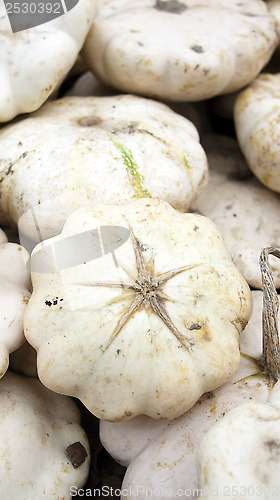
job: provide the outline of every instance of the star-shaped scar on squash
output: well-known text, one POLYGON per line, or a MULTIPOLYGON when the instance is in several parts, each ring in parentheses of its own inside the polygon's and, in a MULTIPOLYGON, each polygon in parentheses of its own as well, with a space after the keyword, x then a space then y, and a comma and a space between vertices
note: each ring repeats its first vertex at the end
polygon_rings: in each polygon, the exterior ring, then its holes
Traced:
POLYGON ((141 243, 135 236, 132 230, 130 229, 131 236, 136 259, 137 277, 134 283, 113 282, 100 282, 76 283, 81 286, 90 286, 116 288, 126 289, 134 291, 135 295, 134 299, 118 322, 103 352, 106 351, 118 335, 123 327, 135 313, 137 311, 144 307, 147 309, 151 308, 165 324, 176 338, 181 345, 188 350, 191 345, 187 346, 185 337, 184 339, 169 316, 164 305, 164 301, 172 299, 167 296, 162 289, 162 285, 178 274, 199 266, 201 264, 196 264, 175 269, 159 275, 154 276, 153 266, 153 262, 150 262, 149 265, 145 264, 142 253, 143 252, 141 243))

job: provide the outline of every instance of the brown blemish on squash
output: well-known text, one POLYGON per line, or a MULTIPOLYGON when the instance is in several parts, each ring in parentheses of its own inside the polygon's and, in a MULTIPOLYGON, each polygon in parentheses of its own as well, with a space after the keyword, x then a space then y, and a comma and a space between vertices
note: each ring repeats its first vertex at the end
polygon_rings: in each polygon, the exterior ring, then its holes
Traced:
POLYGON ((235 319, 230 321, 233 326, 235 327, 238 332, 239 333, 245 329, 246 323, 243 319, 238 316, 237 315, 235 319))
POLYGON ((188 7, 177 0, 156 0, 156 5, 155 3, 154 8, 160 11, 175 14, 180 14, 185 11, 186 11, 188 7))
MULTIPOLYGON (((27 156, 28 155, 28 151, 26 151, 20 155, 17 159, 9 163, 8 167, 5 173, 6 175, 7 176, 12 175, 14 172, 13 168, 16 163, 27 156)), ((2 178, 0 182, 1 182, 5 179, 2 178)))
POLYGON ((102 120, 98 117, 91 116, 87 117, 84 117, 78 120, 78 124, 82 126, 87 127, 95 126, 100 124, 102 120))
POLYGON ((205 396, 208 400, 209 399, 215 398, 215 396, 213 392, 214 391, 210 391, 206 393, 205 392, 205 396))
POLYGON ((275 451, 278 455, 280 451, 280 443, 275 441, 274 439, 273 439, 263 443, 268 448, 270 452, 275 451))
POLYGON ((206 342, 210 342, 211 341, 211 337, 208 330, 207 330, 205 331, 204 332, 202 338, 202 340, 206 342))
POLYGON ((192 330, 200 330, 202 328, 201 325, 197 324, 192 324, 189 329, 192 330))
POLYGON ((204 51, 203 47, 199 45, 198 45, 194 44, 196 45, 191 46, 191 50, 192 50, 197 53, 203 53, 204 51))
POLYGON ((50 93, 53 87, 51 86, 53 85, 50 85, 44 89, 45 94, 46 93, 50 93))
POLYGON ((12 166, 13 168, 13 163, 11 163, 8 168, 6 172, 6 174, 7 176, 13 174, 14 172, 12 166))
POLYGON ((210 406, 210 411, 209 409, 210 413, 211 413, 215 415, 216 414, 217 406, 215 403, 212 403, 210 406))
POLYGON ((22 301, 24 304, 28 304, 28 303, 30 299, 30 297, 29 296, 25 296, 24 294, 22 301))
POLYGON ((88 454, 84 446, 78 441, 70 445, 66 448, 66 452, 70 459, 72 464, 75 469, 77 468, 84 463, 86 458, 88 454))
MULTIPOLYGON (((198 332, 196 337, 198 342, 210 342, 211 340, 211 336, 206 324, 201 324, 203 325, 197 324, 192 324, 188 327, 187 328, 191 331, 196 331, 198 332)), ((190 341, 189 339, 189 342, 193 345, 195 345, 196 342, 194 340, 190 341)))

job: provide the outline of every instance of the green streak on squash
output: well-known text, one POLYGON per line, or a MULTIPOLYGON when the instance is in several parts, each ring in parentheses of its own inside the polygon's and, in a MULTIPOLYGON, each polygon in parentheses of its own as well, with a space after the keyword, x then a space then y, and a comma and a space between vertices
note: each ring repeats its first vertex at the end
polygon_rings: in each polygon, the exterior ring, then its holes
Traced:
POLYGON ((138 167, 134 160, 132 152, 130 149, 126 148, 121 144, 116 141, 113 141, 115 146, 120 152, 128 174, 131 186, 133 187, 135 193, 133 197, 151 197, 151 196, 148 190, 143 189, 143 182, 144 178, 140 173, 139 175, 138 167))
POLYGON ((188 170, 191 170, 191 167, 188 162, 185 156, 183 159, 185 165, 188 170))

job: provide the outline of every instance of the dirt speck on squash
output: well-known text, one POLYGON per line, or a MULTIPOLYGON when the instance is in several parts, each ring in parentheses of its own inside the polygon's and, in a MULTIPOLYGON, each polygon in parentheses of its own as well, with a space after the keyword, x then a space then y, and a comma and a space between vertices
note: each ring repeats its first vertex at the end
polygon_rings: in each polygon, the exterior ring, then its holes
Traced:
POLYGON ((84 117, 78 120, 79 125, 83 126, 84 127, 88 127, 95 126, 100 124, 102 120, 98 117, 94 117, 90 116, 88 117, 84 117))
POLYGON ((86 450, 84 446, 78 441, 70 445, 66 448, 67 455, 68 455, 74 468, 76 469, 77 468, 84 463, 86 458, 88 455, 86 450))
POLYGON ((180 2, 177 0, 166 0, 168 1, 162 0, 157 0, 155 6, 154 4, 154 8, 160 11, 161 11, 174 14, 180 14, 189 8, 184 4, 180 2))

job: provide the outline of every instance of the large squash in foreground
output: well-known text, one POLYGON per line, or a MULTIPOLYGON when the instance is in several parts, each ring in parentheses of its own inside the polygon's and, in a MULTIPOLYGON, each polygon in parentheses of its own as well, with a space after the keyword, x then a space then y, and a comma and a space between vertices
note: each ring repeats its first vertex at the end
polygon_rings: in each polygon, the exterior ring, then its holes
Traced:
POLYGON ((25 315, 25 336, 38 352, 38 371, 41 382, 54 391, 81 399, 91 412, 104 420, 118 421, 140 414, 146 414, 156 419, 177 417, 189 409, 204 392, 214 389, 225 382, 237 369, 239 364, 239 334, 250 318, 252 305, 249 287, 231 260, 221 235, 212 221, 202 216, 177 212, 166 203, 151 199, 142 199, 118 206, 87 207, 76 212, 67 221, 61 235, 41 243, 34 249, 32 257, 32 278, 34 290, 25 315), (105 254, 98 253, 99 231, 103 237, 99 242, 105 254))

